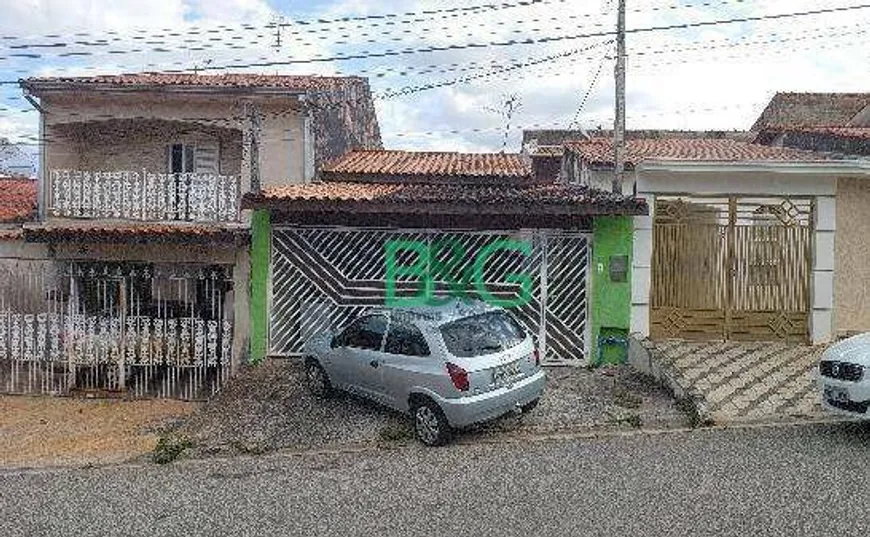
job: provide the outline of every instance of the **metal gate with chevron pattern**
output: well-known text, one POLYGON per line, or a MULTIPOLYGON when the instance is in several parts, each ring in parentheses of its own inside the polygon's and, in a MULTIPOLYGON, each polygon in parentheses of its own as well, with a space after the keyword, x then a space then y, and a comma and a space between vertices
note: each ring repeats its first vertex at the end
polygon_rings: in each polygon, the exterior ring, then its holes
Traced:
MULTIPOLYGON (((531 248, 531 256, 509 251, 492 256, 484 269, 484 283, 493 295, 503 298, 517 297, 521 286, 505 280, 510 274, 528 274, 533 284, 530 300, 510 310, 528 331, 536 335, 543 361, 548 364, 584 365, 587 360, 589 341, 588 299, 589 235, 584 233, 549 230, 447 232, 443 231, 347 228, 280 227, 273 230, 272 241, 270 332, 270 354, 276 356, 297 356, 301 354, 304 342, 313 334, 325 329, 340 327, 368 308, 384 306, 387 286, 385 244, 392 239, 430 244, 443 240, 459 245, 466 254, 459 271, 468 267, 480 250, 497 240, 527 241, 531 248)), ((412 278, 399 278, 396 286, 406 290, 416 285, 412 278)), ((436 281, 435 294, 444 296, 449 290, 448 282, 436 281)))

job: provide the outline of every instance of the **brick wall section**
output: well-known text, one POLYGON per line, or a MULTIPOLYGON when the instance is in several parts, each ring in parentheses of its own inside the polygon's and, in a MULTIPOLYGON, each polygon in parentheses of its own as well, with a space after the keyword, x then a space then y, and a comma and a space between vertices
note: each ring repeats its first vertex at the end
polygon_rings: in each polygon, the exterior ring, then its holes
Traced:
POLYGON ((315 162, 318 171, 323 163, 336 158, 353 149, 379 149, 383 147, 375 108, 371 96, 367 79, 353 79, 345 82, 345 87, 340 91, 317 93, 312 100, 311 107, 313 126, 315 162))

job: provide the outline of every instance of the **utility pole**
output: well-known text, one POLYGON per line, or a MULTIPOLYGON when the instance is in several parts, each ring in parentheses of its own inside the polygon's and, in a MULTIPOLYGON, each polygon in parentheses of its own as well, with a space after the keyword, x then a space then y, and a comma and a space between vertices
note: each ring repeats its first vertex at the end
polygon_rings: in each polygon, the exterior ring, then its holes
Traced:
POLYGON ((615 85, 616 91, 614 133, 614 176, 612 184, 612 192, 621 194, 624 180, 625 168, 626 144, 625 122, 626 108, 625 86, 626 68, 625 61, 626 57, 625 42, 625 26, 626 0, 619 0, 617 27, 617 54, 615 72, 615 85))

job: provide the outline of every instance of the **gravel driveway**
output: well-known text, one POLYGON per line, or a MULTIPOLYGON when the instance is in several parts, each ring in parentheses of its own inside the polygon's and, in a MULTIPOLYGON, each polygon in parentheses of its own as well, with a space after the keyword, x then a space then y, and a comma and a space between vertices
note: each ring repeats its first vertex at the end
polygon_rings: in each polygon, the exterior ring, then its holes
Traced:
MULTIPOLYGON (((412 439, 413 433, 408 418, 362 399, 344 394, 323 401, 310 396, 302 383, 302 369, 299 360, 269 360, 260 365, 247 368, 220 393, 198 410, 177 432, 193 441, 192 455, 204 456, 267 452, 278 449, 324 449, 362 445, 403 443, 412 439)), ((539 406, 531 413, 521 416, 509 416, 461 435, 461 441, 471 441, 480 436, 586 428, 687 426, 690 422, 669 394, 651 380, 624 366, 590 370, 582 368, 549 368, 547 391, 539 406)))

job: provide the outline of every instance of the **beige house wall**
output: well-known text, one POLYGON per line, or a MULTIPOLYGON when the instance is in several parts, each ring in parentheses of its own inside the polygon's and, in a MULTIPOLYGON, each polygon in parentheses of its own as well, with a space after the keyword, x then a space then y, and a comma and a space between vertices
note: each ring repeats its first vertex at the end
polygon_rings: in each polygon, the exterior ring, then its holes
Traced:
POLYGON ((836 198, 836 211, 837 231, 835 243, 836 261, 836 269, 834 281, 834 320, 835 334, 840 335, 854 331, 870 331, 870 209, 870 180, 855 178, 841 178, 838 182, 836 198))
POLYGON ((245 162, 244 133, 251 127, 246 112, 246 102, 253 103, 260 112, 260 133, 259 164, 261 184, 267 186, 304 182, 305 158, 304 116, 298 99, 294 96, 244 97, 229 95, 212 96, 197 94, 185 95, 135 92, 128 94, 99 95, 86 93, 42 96, 41 104, 46 111, 44 132, 47 139, 42 170, 77 169, 99 171, 148 169, 157 172, 167 172, 167 146, 174 143, 218 142, 220 149, 220 173, 242 176, 242 191, 250 190, 249 165, 245 162))
POLYGON ((51 144, 47 155, 50 161, 57 164, 48 169, 70 169, 90 171, 136 171, 145 170, 156 173, 165 173, 169 172, 168 149, 169 144, 180 143, 196 146, 208 144, 218 148, 219 157, 218 174, 240 176, 242 156, 242 137, 239 131, 196 126, 184 126, 174 123, 148 121, 136 122, 111 120, 104 123, 70 126, 52 126, 52 133, 58 133, 67 141, 63 144, 51 144), (62 157, 55 158, 54 151, 61 151, 62 157), (69 162, 69 167, 58 165, 69 162))

